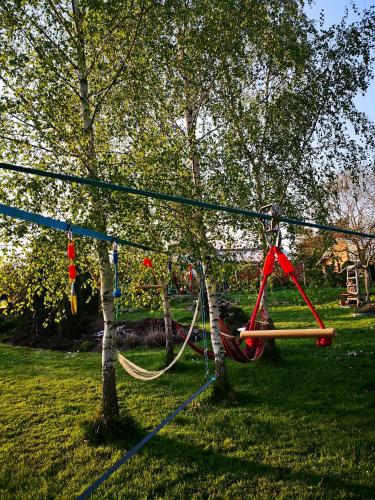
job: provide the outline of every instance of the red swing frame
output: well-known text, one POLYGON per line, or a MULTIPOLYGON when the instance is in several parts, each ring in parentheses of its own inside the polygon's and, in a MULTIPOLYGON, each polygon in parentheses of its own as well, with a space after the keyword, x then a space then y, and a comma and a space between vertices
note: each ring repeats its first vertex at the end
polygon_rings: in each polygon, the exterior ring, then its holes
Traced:
MULTIPOLYGON (((320 347, 330 347, 332 342, 331 338, 335 333, 334 329, 326 329, 324 323, 300 284, 297 278, 296 270, 291 262, 278 246, 271 246, 264 261, 262 280, 256 302, 249 322, 245 331, 241 332, 241 338, 245 338, 246 344, 250 347, 256 347, 261 339, 262 331, 258 332, 252 339, 251 332, 255 331, 255 323, 266 284, 269 277, 273 272, 276 258, 285 274, 291 279, 302 297, 312 313, 320 329, 325 330, 322 335, 317 337, 316 344, 320 347)), ((303 335, 301 330, 293 330, 298 333, 294 337, 300 336, 302 337, 308 335, 303 335)), ((275 337, 282 338, 284 335, 277 335, 277 329, 274 332, 275 337)), ((314 334, 308 336, 318 336, 314 334)))

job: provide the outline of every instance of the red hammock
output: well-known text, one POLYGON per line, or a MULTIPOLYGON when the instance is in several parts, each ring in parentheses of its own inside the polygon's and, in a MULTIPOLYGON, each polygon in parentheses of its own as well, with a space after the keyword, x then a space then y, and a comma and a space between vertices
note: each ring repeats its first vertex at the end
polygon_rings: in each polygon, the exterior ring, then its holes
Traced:
MULTIPOLYGON (((265 340, 260 341, 257 346, 253 347, 246 345, 244 349, 241 349, 240 345, 243 339, 238 339, 230 333, 229 328, 221 318, 219 322, 220 333, 222 342, 226 356, 235 361, 242 363, 246 363, 258 359, 263 353, 266 342, 265 340)), ((189 340, 188 345, 199 355, 204 356, 204 349, 191 340, 189 340)), ((186 337, 182 326, 176 323, 177 332, 184 341, 186 337)), ((208 349, 207 353, 208 359, 214 360, 214 352, 208 349)), ((261 323, 256 322, 256 329, 261 329, 261 323)))
MULTIPOLYGON (((204 356, 204 349, 194 342, 193 340, 189 339, 188 341, 188 345, 198 354, 202 356, 204 356)), ((176 327, 178 335, 184 340, 186 340, 186 336, 182 325, 176 323, 176 327)), ((207 350, 207 353, 208 359, 214 360, 214 355, 213 351, 209 350, 207 350)))
MULTIPOLYGON (((247 331, 267 329, 263 327, 264 323, 256 321, 260 306, 261 301, 268 278, 272 274, 276 257, 281 267, 294 283, 297 289, 312 313, 320 328, 325 329, 325 326, 319 315, 299 283, 297 279, 294 266, 278 246, 272 246, 269 251, 266 257, 263 268, 263 275, 261 284, 254 309, 246 328, 247 331)), ((247 338, 244 350, 240 346, 242 339, 238 339, 230 333, 228 326, 221 319, 219 321, 221 340, 226 354, 229 358, 241 363, 246 363, 256 360, 262 356, 266 343, 266 339, 261 339, 247 338)), ((322 347, 331 346, 331 338, 320 337, 316 342, 318 346, 322 347)), ((190 339, 188 344, 194 351, 203 356, 205 351, 190 339)), ((182 338, 186 339, 182 326, 177 324, 177 331, 182 338)), ((208 359, 214 359, 214 355, 213 351, 207 351, 208 359)))
MULTIPOLYGON (((243 350, 240 346, 242 339, 236 339, 236 337, 230 333, 228 326, 224 322, 220 320, 219 322, 221 338, 223 346, 229 358, 235 361, 242 363, 247 363, 259 359, 263 354, 266 343, 266 339, 263 339, 254 346, 250 346, 246 344, 243 350)), ((261 323, 257 322, 256 329, 261 329, 261 323)))

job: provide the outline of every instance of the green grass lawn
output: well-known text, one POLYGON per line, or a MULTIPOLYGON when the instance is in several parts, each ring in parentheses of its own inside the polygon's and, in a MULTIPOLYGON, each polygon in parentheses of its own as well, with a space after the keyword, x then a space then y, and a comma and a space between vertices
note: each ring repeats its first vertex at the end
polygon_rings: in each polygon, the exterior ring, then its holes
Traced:
MULTIPOLYGON (((340 308, 333 302, 318 301, 318 309, 329 326, 337 327, 339 334, 331 349, 317 349, 312 340, 279 341, 282 363, 274 366, 259 362, 243 366, 228 361, 230 376, 238 396, 237 402, 213 404, 208 391, 199 397, 153 440, 97 490, 94 498, 338 498, 375 498, 375 430, 375 317, 353 317, 350 310, 340 308)), ((0 457, 1 463, 0 498, 30 499, 73 498, 115 462, 140 436, 134 436, 132 442, 92 446, 85 438, 81 422, 94 414, 101 395, 100 353, 66 353, 36 350, 0 345, 1 407, 0 457)), ((138 423, 141 435, 149 431, 203 383, 204 363, 190 351, 186 351, 177 370, 151 382, 134 381, 118 368, 118 391, 122 409, 128 411, 138 423)), ((282 305, 296 295, 287 291, 271 294, 273 318, 280 327, 313 326, 314 322, 306 309, 297 303, 282 305)), ((161 364, 162 350, 138 350, 127 353, 129 358, 149 369, 161 364)), ((185 302, 174 308, 179 320, 189 320, 185 302)), ((236 296, 243 303, 250 298, 236 296)))

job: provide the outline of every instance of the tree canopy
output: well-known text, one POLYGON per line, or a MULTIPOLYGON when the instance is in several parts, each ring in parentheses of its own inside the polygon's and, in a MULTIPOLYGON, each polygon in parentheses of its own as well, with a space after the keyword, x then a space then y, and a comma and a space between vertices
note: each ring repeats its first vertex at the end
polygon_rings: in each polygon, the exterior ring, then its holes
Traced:
MULTIPOLYGON (((359 21, 351 24, 346 18, 328 30, 306 17, 302 0, 260 2, 255 0, 154 1, 148 0, 105 2, 94 0, 2 0, 0 7, 0 66, 0 158, 10 162, 146 188, 255 209, 272 200, 282 202, 288 214, 326 220, 331 181, 338 169, 349 173, 369 158, 374 146, 374 126, 364 115, 356 110, 354 99, 358 92, 365 92, 372 75, 375 9, 364 10, 359 21)), ((154 243, 197 258, 206 255, 216 256, 217 247, 245 238, 259 245, 260 231, 256 223, 233 216, 202 212, 198 210, 54 181, 1 173, 0 198, 6 203, 70 221, 148 244, 154 243)), ((109 372, 114 386, 113 352, 109 346, 114 329, 111 264, 106 243, 81 242, 81 255, 87 257, 88 266, 101 291, 106 333, 109 372)), ((42 249, 38 254, 47 268, 52 249, 59 252, 61 237, 8 220, 0 227, 11 253, 35 238, 42 249)), ((210 260, 208 281, 214 290, 215 260, 210 260)), ((46 283, 53 289, 60 281, 59 277, 46 283)))

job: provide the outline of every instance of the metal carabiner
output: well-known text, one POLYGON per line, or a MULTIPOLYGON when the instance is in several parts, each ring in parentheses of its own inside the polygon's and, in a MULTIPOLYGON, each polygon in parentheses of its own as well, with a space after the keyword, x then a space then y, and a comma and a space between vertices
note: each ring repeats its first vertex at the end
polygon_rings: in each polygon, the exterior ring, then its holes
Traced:
POLYGON ((67 226, 66 233, 69 240, 70 241, 74 240, 73 239, 73 233, 71 227, 72 229, 72 225, 71 223, 67 223, 67 226))
POLYGON ((260 213, 270 216, 272 218, 262 219, 261 220, 264 230, 265 238, 269 247, 274 246, 281 247, 281 234, 280 223, 279 219, 283 212, 281 207, 275 202, 264 206, 259 209, 260 213))

